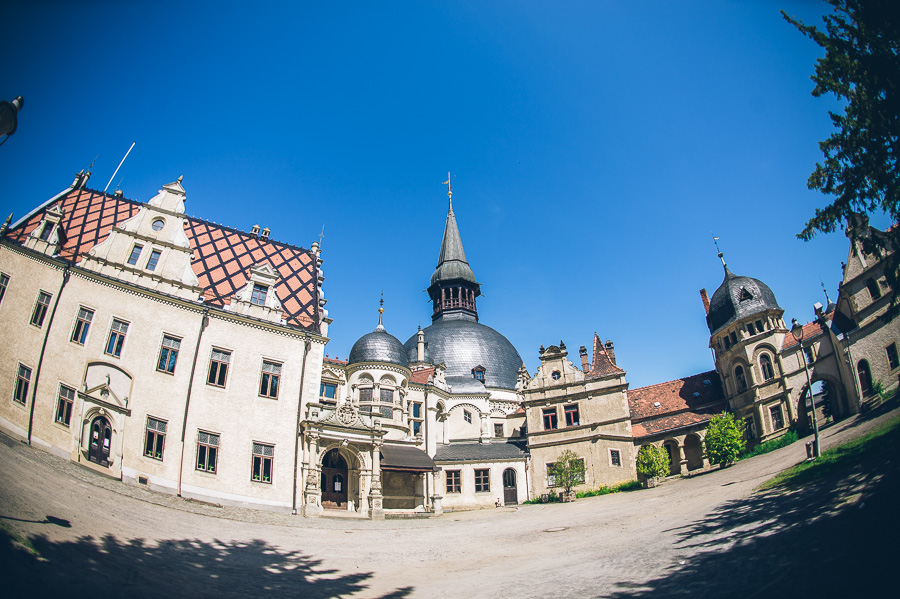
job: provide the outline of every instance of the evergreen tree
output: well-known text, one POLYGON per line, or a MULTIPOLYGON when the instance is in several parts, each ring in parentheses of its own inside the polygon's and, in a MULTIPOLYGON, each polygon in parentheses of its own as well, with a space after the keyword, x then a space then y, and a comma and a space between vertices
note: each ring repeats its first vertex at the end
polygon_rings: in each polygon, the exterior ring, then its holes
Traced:
MULTIPOLYGON (((807 241, 819 232, 831 232, 843 225, 853 213, 886 213, 894 223, 900 223, 900 68, 900 10, 896 0, 825 0, 835 8, 833 13, 824 17, 825 31, 782 13, 784 18, 825 50, 825 55, 816 61, 812 95, 817 97, 831 93, 845 102, 843 114, 829 113, 837 131, 819 145, 824 157, 807 180, 809 188, 834 196, 832 204, 817 210, 797 237, 807 241)), ((900 227, 894 226, 884 238, 877 236, 858 237, 862 231, 851 229, 849 234, 862 242, 865 252, 881 255, 889 248, 900 248, 900 227)), ((887 259, 885 273, 896 304, 900 288, 900 250, 887 259)))

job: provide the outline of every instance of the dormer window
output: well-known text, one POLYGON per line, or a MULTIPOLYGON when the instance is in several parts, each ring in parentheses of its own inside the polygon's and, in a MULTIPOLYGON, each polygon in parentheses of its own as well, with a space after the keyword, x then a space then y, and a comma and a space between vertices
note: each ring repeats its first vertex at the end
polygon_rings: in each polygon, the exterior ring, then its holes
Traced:
POLYGON ((268 287, 254 282, 251 298, 251 303, 262 306, 265 305, 266 296, 268 291, 268 287))
POLYGON ((866 283, 868 289, 872 300, 873 301, 880 299, 882 296, 879 286, 875 279, 869 278, 866 283))
POLYGON ((485 379, 485 368, 479 365, 472 369, 472 372, 475 379, 483 383, 485 379))
POLYGON ((132 249, 130 256, 127 261, 128 264, 133 266, 137 264, 143 246, 139 244, 135 244, 132 249))
POLYGON ((44 241, 48 241, 50 237, 53 227, 53 223, 49 222, 46 222, 42 224, 42 229, 40 233, 39 238, 44 241))
POLYGON ((151 254, 147 262, 146 269, 151 271, 155 271, 162 251, 154 249, 151 254))
POLYGON ((739 301, 742 302, 747 301, 753 299, 753 295, 744 287, 742 287, 741 290, 739 301))

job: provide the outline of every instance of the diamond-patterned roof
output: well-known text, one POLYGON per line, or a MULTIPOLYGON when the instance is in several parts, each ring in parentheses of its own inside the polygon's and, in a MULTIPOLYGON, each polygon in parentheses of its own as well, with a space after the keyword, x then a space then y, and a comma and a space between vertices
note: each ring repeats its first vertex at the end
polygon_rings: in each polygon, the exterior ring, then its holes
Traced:
MULTIPOLYGON (((247 284, 251 265, 267 261, 279 274, 280 278, 274 290, 282 306, 287 324, 318 331, 318 303, 314 255, 308 250, 273 240, 264 240, 245 232, 186 216, 184 229, 194 253, 192 267, 202 288, 204 301, 213 305, 222 306, 229 304, 231 296, 247 284)), ((21 244, 43 219, 44 212, 53 205, 59 205, 64 212, 62 223, 65 238, 59 253, 61 258, 76 264, 80 256, 105 239, 114 225, 119 225, 139 212, 142 203, 88 189, 72 189, 54 203, 45 205, 8 233, 8 238, 21 244)))

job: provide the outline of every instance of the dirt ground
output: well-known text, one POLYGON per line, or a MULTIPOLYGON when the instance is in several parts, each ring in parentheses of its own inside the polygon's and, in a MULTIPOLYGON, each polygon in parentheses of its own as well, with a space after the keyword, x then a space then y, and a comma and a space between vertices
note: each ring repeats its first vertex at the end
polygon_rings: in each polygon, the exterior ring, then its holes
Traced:
MULTIPOLYGON (((779 471, 805 458, 803 442, 688 479, 671 479, 654 489, 583 499, 570 503, 452 513, 434 519, 378 522, 336 519, 309 520, 290 515, 200 505, 109 480, 0 434, 0 571, 6 596, 203 597, 617 597, 843 597, 897 595, 892 579, 897 557, 899 483, 896 453, 793 493, 753 493, 753 489, 779 471), (22 549, 13 539, 26 539, 38 555, 22 549)), ((899 412, 895 410, 844 421, 822 430, 824 448, 868 431, 876 423, 899 412)))

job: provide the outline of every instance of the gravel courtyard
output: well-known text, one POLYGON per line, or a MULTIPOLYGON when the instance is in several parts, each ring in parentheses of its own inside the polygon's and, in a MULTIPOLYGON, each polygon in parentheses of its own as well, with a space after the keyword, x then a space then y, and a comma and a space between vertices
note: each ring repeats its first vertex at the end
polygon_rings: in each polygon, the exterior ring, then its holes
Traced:
MULTIPOLYGON (((373 521, 349 519, 309 520, 289 515, 207 505, 155 493, 105 478, 0 434, 0 564, 6 596, 213 597, 623 597, 825 597, 896 593, 887 586, 897 560, 898 507, 898 462, 896 453, 793 493, 752 493, 761 482, 805 457, 803 442, 689 479, 674 479, 655 489, 583 499, 570 503, 449 513, 437 519, 373 521), (37 552, 37 557, 14 543, 14 538, 27 539, 37 552)), ((824 448, 861 434, 899 411, 843 421, 823 430, 824 448)))

